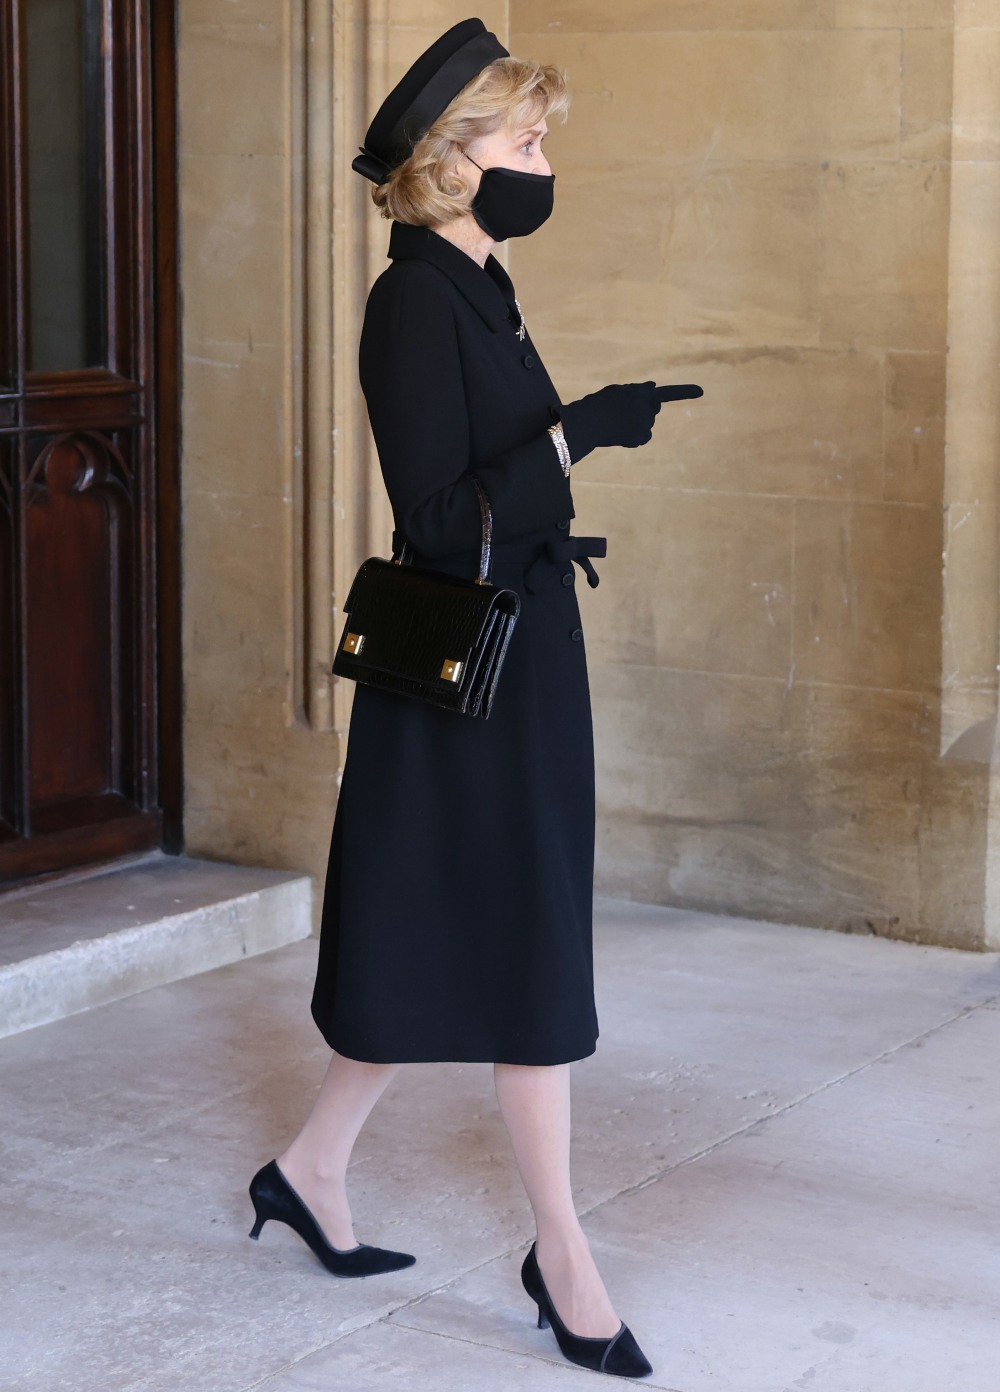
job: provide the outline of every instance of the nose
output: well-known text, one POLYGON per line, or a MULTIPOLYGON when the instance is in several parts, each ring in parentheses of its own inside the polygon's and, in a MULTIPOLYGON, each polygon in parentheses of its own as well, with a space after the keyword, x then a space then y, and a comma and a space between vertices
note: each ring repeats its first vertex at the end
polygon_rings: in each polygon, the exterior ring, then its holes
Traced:
POLYGON ((550 175, 552 172, 551 167, 544 153, 539 151, 532 166, 531 172, 543 175, 550 175))

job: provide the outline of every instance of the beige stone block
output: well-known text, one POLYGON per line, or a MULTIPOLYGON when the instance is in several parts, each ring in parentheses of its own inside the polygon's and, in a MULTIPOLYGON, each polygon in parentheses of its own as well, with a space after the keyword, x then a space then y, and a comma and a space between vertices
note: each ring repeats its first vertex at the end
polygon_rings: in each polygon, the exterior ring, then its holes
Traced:
MULTIPOLYGON (((679 347, 691 350, 699 345, 679 343, 673 319, 673 288, 665 283, 637 280, 605 281, 599 278, 587 284, 562 278, 560 252, 554 229, 550 259, 534 268, 530 276, 524 275, 525 263, 520 261, 515 283, 532 338, 539 348, 550 372, 555 365, 545 350, 548 344, 574 337, 581 340, 578 351, 571 352, 571 362, 609 360, 615 355, 634 353, 635 344, 649 345, 644 357, 652 363, 661 352, 664 360, 675 356, 679 347)), ((644 369, 641 380, 652 375, 644 369)))
POLYGON ((1000 241, 1000 165, 957 163, 952 172, 952 214, 949 241, 947 476, 947 500, 996 502, 998 494, 997 460, 1000 455, 1000 397, 997 390, 997 372, 1000 361, 1000 319, 995 308, 1000 301, 1000 264, 995 253, 1000 241))
POLYGON ((925 704, 907 694, 802 687, 715 674, 605 667, 594 678, 599 820, 599 882, 603 892, 623 892, 632 881, 637 899, 656 885, 660 901, 839 928, 867 918, 884 930, 915 920, 917 861, 913 842, 920 749, 933 735, 933 720, 925 704))
POLYGON ((835 24, 842 28, 875 29, 887 28, 922 29, 926 28, 949 29, 953 22, 954 0, 835 0, 834 9, 835 24))
MULTIPOLYGON (((436 38, 453 25, 470 16, 469 7, 465 0, 388 0, 383 7, 391 29, 424 28, 436 38)), ((503 42, 507 21, 507 6, 504 0, 481 0, 475 7, 475 13, 503 42)))
POLYGON ((987 898, 984 869, 989 853, 990 768, 982 763, 941 759, 925 768, 918 836, 921 868, 920 885, 920 941, 973 950, 998 947, 996 921, 987 898))
MULTIPOLYGON (((561 155, 575 136, 553 124, 545 149, 555 177, 553 216, 532 237, 513 240, 509 249, 508 268, 523 306, 532 305, 533 325, 542 309, 556 301, 562 306, 584 301, 602 284, 613 287, 624 281, 651 282, 672 280, 670 250, 671 228, 686 172, 683 165, 654 165, 626 160, 611 168, 564 168, 561 155)), ((613 321, 605 326, 613 335, 618 327, 613 321)))
POLYGON ((883 497, 887 500, 930 504, 938 503, 943 496, 946 357, 940 353, 908 353, 890 352, 886 355, 884 436, 885 446, 883 497))
POLYGON ((241 494, 210 494, 184 490, 184 640, 186 683, 213 691, 220 699, 237 690, 255 693, 264 705, 276 706, 285 698, 290 677, 286 639, 286 606, 291 567, 286 532, 289 504, 277 504, 273 498, 241 494))
MULTIPOLYGON (((665 404, 658 416, 652 441, 640 451, 599 451, 578 466, 581 478, 596 482, 633 484, 650 480, 658 485, 741 494, 880 498, 882 494, 882 367, 880 355, 761 349, 698 354, 661 367, 654 379, 669 382, 697 382, 706 392, 698 401, 665 404)), ((556 361, 575 349, 580 356, 569 376, 577 383, 587 366, 586 390, 592 390, 609 380, 644 380, 657 363, 649 348, 641 343, 607 356, 565 340, 556 361)))
MULTIPOLYGON (((597 563, 603 581, 599 590, 582 596, 589 653, 600 663, 653 665, 767 675, 787 675, 790 646, 791 598, 791 501, 783 499, 722 496, 652 487, 610 487, 584 483, 578 487, 589 494, 587 513, 598 513, 600 530, 608 539, 608 557, 597 563)), ((574 531, 583 534, 580 506, 574 531)))
POLYGON ((611 6, 604 0, 547 0, 543 7, 535 0, 510 0, 511 33, 517 40, 522 33, 540 30, 540 18, 551 28, 566 32, 616 32, 649 33, 683 30, 767 30, 829 28, 833 23, 836 0, 715 0, 619 0, 611 6))
POLYGON ((942 595, 941 590, 941 509, 904 504, 800 500, 795 503, 794 574, 794 657, 796 680, 925 692, 936 689, 940 679, 942 595))
POLYGON ((982 942, 982 769, 967 765, 945 768, 937 757, 938 696, 802 684, 791 695, 792 721, 807 781, 806 801, 812 812, 803 860, 818 867, 843 904, 831 903, 829 927, 973 948, 982 942))
POLYGON ((598 800, 597 885, 601 893, 859 932, 975 946, 981 941, 983 772, 973 765, 944 766, 936 757, 937 700, 908 692, 782 683, 720 674, 605 665, 593 673, 598 800))
MULTIPOLYGON (((696 166, 635 161, 587 170, 572 166, 563 173, 557 153, 550 155, 556 175, 556 210, 528 247, 513 247, 510 262, 523 306, 531 305, 532 331, 551 327, 590 336, 599 324, 601 339, 645 339, 658 349, 741 343, 813 343, 817 337, 819 272, 818 198, 815 172, 804 165, 753 164, 696 166)), ((560 148, 570 140, 569 131, 559 134, 560 148)))
POLYGON ((955 65, 954 124, 952 156, 955 160, 974 161, 1000 161, 1000 28, 959 30, 955 35, 955 65))
POLYGON ((287 285, 282 270, 288 264, 284 161, 275 157, 185 156, 180 161, 181 280, 184 309, 184 352, 200 352, 199 345, 227 341, 274 345, 283 342, 287 285))
POLYGON ((391 24, 384 33, 384 56, 386 80, 384 91, 380 88, 369 102, 369 116, 373 116, 383 98, 402 77, 417 58, 449 27, 448 22, 440 25, 413 25, 391 24))
POLYGON ((1000 0, 954 0, 954 24, 956 29, 967 28, 1000 28, 1000 0))
POLYGON ((899 31, 797 31, 792 30, 655 34, 606 33, 597 37, 553 32, 526 34, 519 40, 527 53, 566 68, 574 96, 570 119, 575 141, 567 147, 570 161, 578 165, 614 167, 620 159, 755 161, 864 160, 895 158, 898 153, 901 45, 899 31))
POLYGON ((951 155, 952 90, 954 61, 952 30, 942 29, 910 29, 903 33, 903 64, 900 153, 902 159, 947 160, 951 155))
MULTIPOLYGON (((1000 455, 1000 406, 995 397, 996 389, 997 359, 980 349, 970 348, 949 353, 949 392, 947 426, 947 470, 946 495, 949 502, 993 503, 997 496, 996 462, 1000 455)), ((981 305, 980 310, 984 318, 993 314, 991 305, 981 305)))
POLYGON ((188 720, 185 729, 185 828, 189 855, 210 849, 214 857, 281 868, 304 869, 315 876, 314 907, 319 911, 337 796, 338 740, 335 734, 321 734, 301 726, 283 730, 272 722, 253 727, 188 720))
MULTIPOLYGON (((332 816, 336 803, 339 768, 338 747, 341 738, 334 732, 317 732, 300 723, 286 725, 279 708, 258 701, 258 715, 247 724, 237 717, 215 720, 201 719, 188 721, 189 749, 198 756, 188 770, 193 780, 201 781, 207 792, 215 779, 215 800, 220 806, 241 800, 236 781, 241 775, 256 785, 262 778, 271 777, 290 792, 298 786, 304 810, 309 806, 323 818, 332 816), (232 785, 227 792, 222 784, 228 781, 232 785)), ((266 787, 261 783, 258 797, 266 797, 266 787)), ((324 831, 328 842, 330 829, 329 823, 324 831)), ((288 805, 294 813, 294 795, 288 805)))
MULTIPOLYGON (((440 35, 454 24, 468 18, 469 8, 465 0, 389 0, 387 11, 391 28, 422 28, 440 35)), ((507 26, 507 0, 482 0, 475 7, 476 14, 503 44, 507 26)))
POLYGON ((978 503, 952 503, 944 509, 944 618, 942 640, 942 691, 953 726, 956 711, 965 706, 970 692, 985 697, 988 706, 995 707, 998 678, 998 563, 997 540, 1000 517, 997 506, 978 503))
POLYGON ((182 36, 189 27, 199 24, 263 24, 274 23, 276 9, 274 0, 179 0, 179 29, 182 36))
POLYGON ((872 164, 836 164, 823 172, 820 208, 822 263, 820 290, 820 339, 823 344, 847 344, 926 351, 944 351, 947 325, 949 170, 945 163, 884 163, 872 164))
POLYGON ((185 488, 211 493, 239 493, 288 499, 286 427, 285 363, 282 351, 267 345, 221 342, 199 344, 199 352, 185 352, 183 362, 182 426, 185 488))
POLYGON ((224 155, 253 156, 282 154, 287 145, 289 111, 282 99, 289 56, 283 42, 282 25, 259 22, 184 24, 181 30, 178 62, 179 148, 182 155, 224 155))
POLYGON ((719 912, 738 902, 741 915, 762 917, 790 892, 803 868, 796 858, 796 834, 767 816, 765 809, 788 808, 796 801, 784 752, 789 738, 782 718, 783 688, 779 682, 662 668, 602 665, 592 672, 597 780, 595 884, 599 894, 674 905, 713 904, 719 912))
MULTIPOLYGON (((388 7, 389 21, 388 27, 368 25, 369 42, 374 34, 377 49, 384 58, 390 88, 398 81, 415 60, 449 28, 469 16, 468 6, 456 0, 392 0, 388 7)), ((477 15, 508 49, 506 7, 502 0, 487 0, 475 10, 477 15)), ((384 92, 372 93, 371 115, 389 90, 388 86, 384 92)))
MULTIPOLYGON (((222 731, 236 731, 248 741, 273 740, 290 728, 285 712, 284 693, 278 687, 258 682, 243 684, 238 679, 223 683, 217 680, 217 673, 208 681, 197 672, 192 672, 186 681, 185 700, 185 722, 192 729, 222 731)), ((211 777, 210 769, 205 769, 205 777, 211 777)), ((316 738, 326 738, 325 731, 316 738)), ((204 626, 199 623, 199 634, 204 626)))
POLYGON ((680 341, 697 340, 779 343, 814 342, 818 312, 817 291, 819 256, 816 174, 803 164, 752 163, 688 169, 665 185, 664 200, 667 206, 662 248, 671 290, 673 329, 680 341))
POLYGON ((659 820, 663 829, 688 823, 736 825, 758 816, 766 804, 786 830, 800 824, 801 809, 788 797, 795 771, 786 689, 782 682, 753 677, 648 666, 591 663, 599 808, 604 816, 627 816, 634 824, 659 820))
POLYGON ((561 172, 557 163, 556 212, 529 247, 512 249, 511 270, 536 339, 557 331, 590 336, 598 324, 602 342, 647 340, 659 350, 699 349, 724 343, 814 344, 818 315, 818 252, 815 179, 802 167, 747 166, 691 172, 677 166, 633 166, 629 171, 561 172))

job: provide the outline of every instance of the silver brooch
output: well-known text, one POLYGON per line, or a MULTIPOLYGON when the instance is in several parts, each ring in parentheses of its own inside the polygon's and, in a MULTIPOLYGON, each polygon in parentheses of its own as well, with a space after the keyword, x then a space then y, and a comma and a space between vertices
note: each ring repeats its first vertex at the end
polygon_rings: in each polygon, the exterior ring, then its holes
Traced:
POLYGON ((526 335, 526 327, 524 317, 519 302, 515 296, 515 306, 519 315, 520 323, 516 330, 517 336, 519 340, 523 341, 526 335))

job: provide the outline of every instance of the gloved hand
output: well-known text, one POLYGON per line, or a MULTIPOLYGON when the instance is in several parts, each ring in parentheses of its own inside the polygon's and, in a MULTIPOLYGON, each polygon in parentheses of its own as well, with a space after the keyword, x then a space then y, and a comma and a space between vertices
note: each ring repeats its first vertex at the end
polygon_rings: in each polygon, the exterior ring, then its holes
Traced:
POLYGON ((701 387, 691 384, 658 387, 654 382, 609 385, 561 408, 561 417, 564 433, 572 462, 576 462, 597 447, 617 445, 632 448, 643 445, 651 439, 654 420, 664 400, 690 399, 704 394, 701 387))
POLYGON ((651 440, 653 424, 660 407, 654 381, 641 383, 612 384, 563 406, 560 415, 571 460, 575 463, 596 448, 606 446, 638 447, 651 440))

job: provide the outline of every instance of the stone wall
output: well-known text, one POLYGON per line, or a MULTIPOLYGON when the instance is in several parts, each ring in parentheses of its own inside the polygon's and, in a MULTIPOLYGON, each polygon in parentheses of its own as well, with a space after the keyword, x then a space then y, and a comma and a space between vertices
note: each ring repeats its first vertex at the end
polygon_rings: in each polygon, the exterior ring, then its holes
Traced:
MULTIPOLYGON (((478 11, 513 50, 564 66, 575 93, 569 121, 545 145, 557 174, 556 214, 539 234, 510 248, 510 264, 532 333, 565 400, 613 380, 700 381, 704 399, 664 407, 650 447, 593 455, 578 468, 576 532, 609 536, 600 589, 581 588, 595 708, 599 809, 597 890, 626 897, 975 947, 997 921, 991 801, 997 665, 997 281, 1000 0, 743 0, 737 5, 708 0, 509 0, 478 11)), ((322 883, 351 694, 327 675, 344 590, 361 555, 387 549, 388 518, 356 383, 356 335, 366 287, 384 263, 385 229, 347 166, 374 104, 431 38, 469 11, 437 0, 356 4, 180 1, 187 839, 191 853, 312 870, 322 883)))
POLYGON ((982 936, 988 763, 973 751, 946 753, 958 735, 996 709, 996 433, 997 359, 996 212, 984 217, 981 169, 968 165, 964 195, 951 182, 955 159, 996 159, 997 123, 986 120, 953 147, 952 113, 997 91, 997 8, 952 3, 635 0, 513 0, 511 48, 565 67, 576 93, 569 122, 546 142, 557 176, 557 212, 542 234, 512 251, 512 269, 534 334, 565 399, 613 380, 699 381, 703 400, 665 407, 646 450, 607 452, 580 465, 576 530, 609 536, 601 589, 586 598, 599 768, 598 887, 609 894, 846 929, 974 945, 982 936), (954 423, 947 402, 950 296, 961 296, 971 414, 954 423), (962 527, 948 594, 941 567, 962 527), (955 235, 970 243, 956 265, 948 250, 955 235), (952 434, 970 458, 945 461, 952 434))

